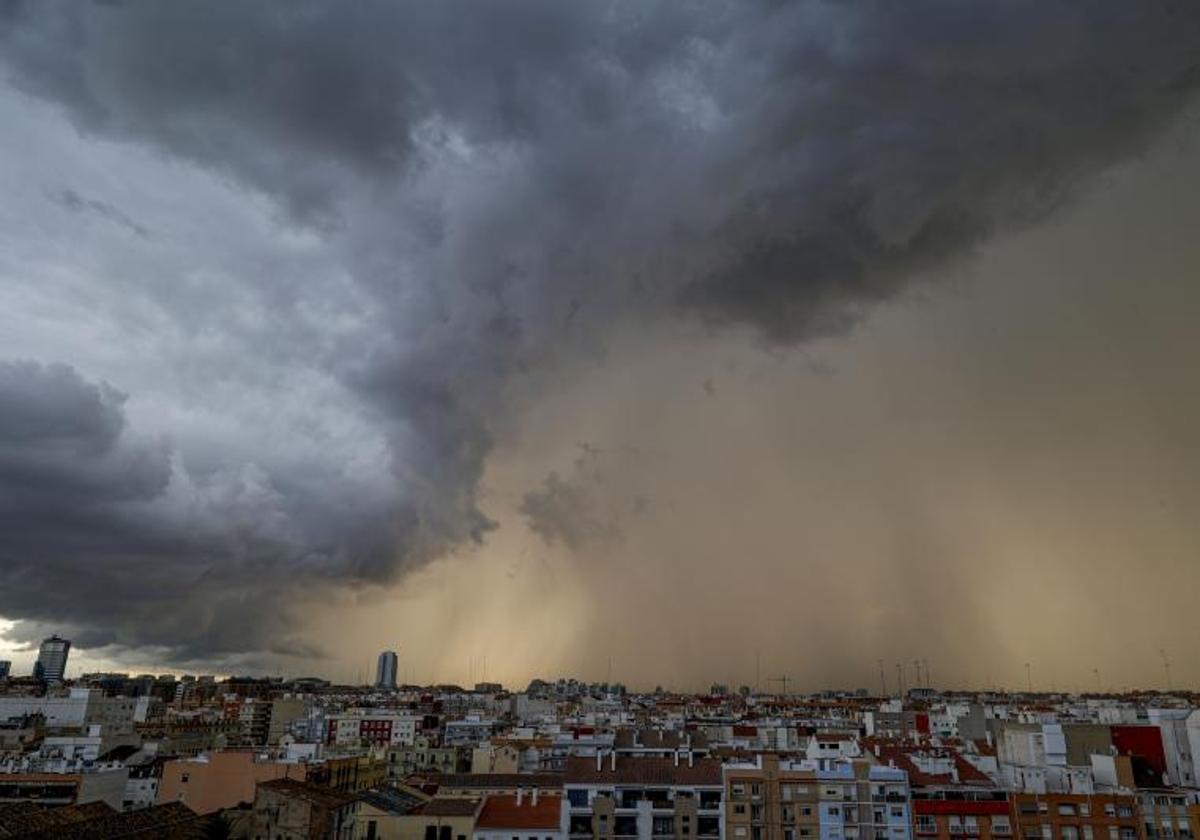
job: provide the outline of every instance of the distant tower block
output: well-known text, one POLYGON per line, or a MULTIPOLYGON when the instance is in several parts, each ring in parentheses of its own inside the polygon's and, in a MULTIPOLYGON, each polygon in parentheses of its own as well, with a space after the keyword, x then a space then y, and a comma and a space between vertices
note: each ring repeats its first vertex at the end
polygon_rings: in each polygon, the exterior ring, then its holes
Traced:
POLYGON ((376 674, 375 687, 383 689, 395 689, 397 685, 398 659, 397 653, 393 651, 384 651, 379 654, 376 674))

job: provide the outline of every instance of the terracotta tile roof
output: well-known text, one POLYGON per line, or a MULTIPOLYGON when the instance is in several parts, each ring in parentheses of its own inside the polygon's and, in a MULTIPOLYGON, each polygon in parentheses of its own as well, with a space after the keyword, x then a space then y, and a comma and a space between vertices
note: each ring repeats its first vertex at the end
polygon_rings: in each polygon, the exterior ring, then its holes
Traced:
POLYGON ((22 838, 26 840, 105 840, 109 838, 141 838, 145 840, 200 840, 205 820, 181 803, 175 802, 121 814, 101 802, 47 809, 31 803, 0 807, 0 838, 22 838))
POLYGON ((690 767, 686 759, 682 759, 677 763, 671 758, 617 756, 614 768, 610 754, 601 759, 599 770, 595 757, 572 756, 568 758, 565 773, 565 784, 641 784, 664 785, 703 785, 718 786, 722 785, 721 761, 709 758, 696 758, 690 767))
POLYGON ((519 805, 517 796, 504 794, 488 796, 476 822, 477 828, 526 830, 533 829, 557 830, 560 824, 561 796, 553 795, 539 796, 535 805, 532 795, 524 794, 519 805))
POLYGON ((516 788, 520 787, 561 788, 563 783, 562 773, 465 773, 463 774, 446 774, 430 777, 440 782, 440 788, 479 789, 516 788))
POLYGON ((435 798, 414 810, 414 813, 430 816, 444 816, 448 817, 463 816, 474 816, 480 807, 480 800, 467 798, 446 797, 444 798, 435 798))
POLYGON ((997 753, 995 746, 987 741, 987 739, 977 739, 973 741, 976 750, 980 755, 989 756, 995 756, 997 753))
POLYGON ((948 757, 952 758, 957 776, 957 780, 951 773, 937 774, 923 772, 912 758, 909 751, 901 747, 882 744, 872 748, 876 750, 875 760, 882 764, 891 763, 908 774, 910 785, 914 787, 927 786, 946 786, 961 785, 978 786, 983 785, 990 786, 994 785, 991 779, 972 765, 956 752, 952 752, 948 757))
POLYGON ((292 798, 302 799, 318 806, 328 808, 339 808, 350 804, 356 801, 355 797, 330 788, 289 778, 280 778, 261 782, 257 786, 258 791, 264 790, 276 793, 292 798))

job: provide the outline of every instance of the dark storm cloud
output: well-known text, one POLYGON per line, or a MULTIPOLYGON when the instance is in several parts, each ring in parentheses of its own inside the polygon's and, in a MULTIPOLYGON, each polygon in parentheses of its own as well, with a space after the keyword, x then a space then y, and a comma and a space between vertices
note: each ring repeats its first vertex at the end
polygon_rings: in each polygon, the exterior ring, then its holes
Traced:
MULTIPOLYGON (((849 329, 869 304, 887 299, 997 230, 1036 222, 1087 185, 1090 176, 1139 149, 1190 102, 1200 78, 1200 5, 1191 2, 739 3, 121 3, 8 3, 0 20, 0 61, 16 89, 57 104, 84 133, 146 146, 205 167, 281 204, 291 225, 319 234, 378 316, 370 341, 339 340, 319 359, 386 436, 396 490, 353 503, 296 464, 253 468, 205 450, 204 504, 181 504, 170 488, 197 483, 174 457, 167 488, 148 502, 95 500, 39 510, 47 525, 60 516, 52 562, 33 538, 9 551, 0 614, 37 620, 68 615, 117 644, 144 644, 164 634, 183 646, 188 623, 204 628, 184 652, 269 649, 291 626, 278 591, 311 578, 349 583, 382 580, 488 531, 477 488, 492 443, 508 418, 509 385, 549 359, 586 349, 617 321, 687 313, 711 324, 749 324, 770 341, 786 343, 849 329), (122 598, 125 606, 84 614, 86 580, 122 598), (199 569, 185 590, 170 580, 181 569, 199 569), (130 602, 139 604, 136 622, 118 617, 130 602), (97 551, 92 534, 112 541, 97 551)), ((118 432, 74 476, 47 456, 48 482, 84 482, 112 458, 135 458, 118 432)), ((554 478, 526 499, 536 521, 570 521, 572 498, 554 478)), ((2 489, 14 511, 25 505, 37 458, 2 489)), ((191 315, 197 300, 167 292, 161 305, 191 315)))
MULTIPOLYGON (((327 535, 321 510, 296 487, 287 495, 276 492, 267 477, 258 473, 189 475, 163 441, 138 441, 130 438, 123 411, 124 396, 109 386, 87 382, 68 366, 19 361, 0 363, 0 529, 5 535, 0 552, 0 612, 13 618, 45 619, 75 628, 80 646, 156 644, 180 660, 250 650, 284 651, 298 647, 289 639, 285 602, 297 572, 318 579, 329 571, 341 579, 350 565, 344 555, 371 558, 378 568, 390 545, 373 545, 353 530, 327 535)), ((360 512, 357 522, 369 536, 387 527, 360 512)), ((335 531, 352 524, 355 517, 345 514, 335 531)), ((370 577, 371 571, 362 564, 354 567, 359 576, 370 577)), ((32 639, 41 631, 34 625, 21 634, 32 639)))

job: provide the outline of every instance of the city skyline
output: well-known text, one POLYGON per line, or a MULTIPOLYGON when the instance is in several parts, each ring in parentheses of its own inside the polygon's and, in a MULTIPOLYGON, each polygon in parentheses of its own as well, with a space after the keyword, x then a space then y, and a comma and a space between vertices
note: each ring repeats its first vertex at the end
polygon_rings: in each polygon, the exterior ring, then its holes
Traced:
POLYGON ((23 676, 51 633, 72 640, 68 674, 94 670, 320 675, 371 682, 380 650, 400 650, 400 682, 494 681, 517 684, 544 673, 696 688, 786 677, 800 688, 869 687, 920 659, 944 685, 1135 686, 1200 686, 1200 461, 1197 310, 1200 306, 1200 4, 1048 1, 979 6, 921 0, 913 4, 436 4, 212 10, 203 5, 16 3, 0 19, 0 227, 0 656, 23 676))

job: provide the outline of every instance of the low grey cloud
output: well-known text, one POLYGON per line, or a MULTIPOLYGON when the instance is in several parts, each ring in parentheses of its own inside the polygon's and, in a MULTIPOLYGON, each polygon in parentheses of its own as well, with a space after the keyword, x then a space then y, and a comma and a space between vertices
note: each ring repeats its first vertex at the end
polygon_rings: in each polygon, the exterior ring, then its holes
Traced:
POLYGON ((139 236, 145 238, 150 236, 149 230, 142 225, 131 219, 118 208, 106 202, 83 197, 70 188, 56 191, 47 191, 48 198, 54 203, 72 213, 81 213, 90 212, 139 236))
MULTIPOLYGON (((972 251, 994 233, 1036 223, 1079 194, 1112 164, 1140 151, 1194 101, 1200 75, 1200 7, 1186 2, 861 3, 513 3, 91 4, 17 1, 0 14, 0 56, 10 96, 48 103, 91 142, 148 150, 145 171, 170 162, 200 170, 276 211, 272 253, 241 245, 205 197, 154 184, 168 224, 106 191, 50 188, 59 206, 156 235, 139 250, 108 244, 87 279, 70 287, 76 307, 110 313, 130 360, 161 352, 164 372, 120 384, 128 398, 62 369, 18 363, 9 388, 48 428, 77 401, 98 418, 63 441, 44 439, 6 467, 3 495, 16 518, 38 486, 74 488, 78 503, 42 506, 6 556, 0 614, 33 622, 70 617, 92 643, 138 646, 164 636, 174 658, 277 648, 293 629, 288 604, 297 586, 367 586, 399 576, 492 530, 479 488, 489 454, 513 416, 513 383, 532 394, 543 366, 595 350, 619 324, 684 318, 707 326, 748 327, 768 344, 787 345, 849 330, 872 305, 894 298, 972 251), (88 483, 114 470, 129 499, 104 497, 88 483), (267 433, 242 420, 286 415, 285 435, 267 433), (182 427, 169 442, 152 444, 156 423, 182 427), (54 460, 61 447, 92 447, 87 458, 54 460), (378 458, 359 452, 358 440, 383 441, 378 458), (88 603, 95 588, 114 594, 111 607, 88 603), (343 450, 362 457, 340 471, 343 450)), ((568 479, 553 477, 525 498, 537 533, 571 544, 593 530, 568 479)), ((44 254, 14 256, 7 271, 14 281, 44 254)))

